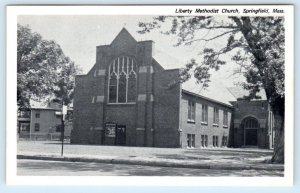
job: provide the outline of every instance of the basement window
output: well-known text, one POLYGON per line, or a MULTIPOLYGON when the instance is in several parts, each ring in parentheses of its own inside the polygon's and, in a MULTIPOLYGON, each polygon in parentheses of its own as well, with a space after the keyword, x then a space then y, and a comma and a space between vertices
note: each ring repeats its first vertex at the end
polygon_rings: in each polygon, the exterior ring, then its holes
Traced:
POLYGON ((187 134, 187 147, 190 148, 194 148, 195 146, 195 134, 187 134))

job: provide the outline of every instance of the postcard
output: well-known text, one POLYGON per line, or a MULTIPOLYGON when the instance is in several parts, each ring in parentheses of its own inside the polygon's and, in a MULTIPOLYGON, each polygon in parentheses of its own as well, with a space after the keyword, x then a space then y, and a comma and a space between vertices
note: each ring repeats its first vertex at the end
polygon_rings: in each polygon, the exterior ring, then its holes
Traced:
POLYGON ((8 185, 86 185, 115 186, 293 186, 294 133, 294 7, 290 5, 108 5, 95 6, 23 5, 19 6, 7 6, 7 138, 6 173, 8 185))

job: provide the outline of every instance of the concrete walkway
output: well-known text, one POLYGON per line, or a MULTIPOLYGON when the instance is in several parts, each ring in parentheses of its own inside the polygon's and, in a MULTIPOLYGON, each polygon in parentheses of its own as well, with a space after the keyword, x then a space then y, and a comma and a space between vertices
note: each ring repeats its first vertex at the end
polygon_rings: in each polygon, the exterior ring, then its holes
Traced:
POLYGON ((139 158, 109 157, 100 157, 102 156, 94 157, 68 156, 43 155, 17 155, 17 159, 27 159, 40 160, 57 161, 80 162, 93 162, 98 163, 119 164, 136 165, 151 166, 170 167, 183 168, 206 169, 211 169, 234 170, 269 170, 267 171, 274 170, 283 171, 284 169, 283 165, 275 164, 268 164, 264 163, 260 164, 231 164, 223 163, 217 164, 203 163, 195 161, 188 161, 164 159, 139 158))
POLYGON ((140 165, 149 166, 171 167, 184 168, 211 169, 234 170, 273 170, 284 171, 284 164, 270 164, 265 161, 271 158, 273 151, 261 149, 240 149, 228 148, 198 149, 161 148, 131 147, 104 146, 86 145, 78 145, 66 144, 64 156, 60 156, 60 144, 52 142, 25 142, 18 143, 18 152, 17 159, 23 159, 46 160, 60 161, 105 163, 114 164, 140 165))

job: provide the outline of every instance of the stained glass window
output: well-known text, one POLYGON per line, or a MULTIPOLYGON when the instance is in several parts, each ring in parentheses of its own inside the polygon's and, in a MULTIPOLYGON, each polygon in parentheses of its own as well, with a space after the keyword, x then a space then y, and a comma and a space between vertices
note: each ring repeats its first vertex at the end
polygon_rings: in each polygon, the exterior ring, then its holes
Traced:
POLYGON ((109 95, 108 93, 109 99, 109 103, 131 103, 136 101, 137 89, 137 75, 136 71, 137 67, 135 60, 132 58, 124 56, 116 58, 110 65, 109 68, 109 95))

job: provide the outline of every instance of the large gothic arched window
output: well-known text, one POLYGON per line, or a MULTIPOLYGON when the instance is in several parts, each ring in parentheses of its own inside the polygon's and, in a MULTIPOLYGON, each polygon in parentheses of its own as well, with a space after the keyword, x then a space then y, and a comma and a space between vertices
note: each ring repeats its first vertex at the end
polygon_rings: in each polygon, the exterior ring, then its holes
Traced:
POLYGON ((137 66, 135 60, 132 58, 124 56, 117 58, 113 60, 109 67, 108 88, 108 93, 109 103, 131 103, 136 101, 137 83, 137 66))

